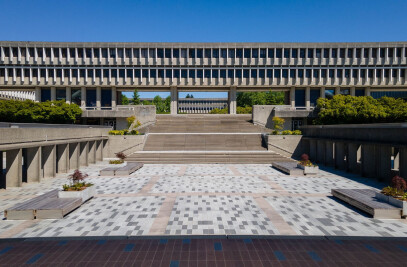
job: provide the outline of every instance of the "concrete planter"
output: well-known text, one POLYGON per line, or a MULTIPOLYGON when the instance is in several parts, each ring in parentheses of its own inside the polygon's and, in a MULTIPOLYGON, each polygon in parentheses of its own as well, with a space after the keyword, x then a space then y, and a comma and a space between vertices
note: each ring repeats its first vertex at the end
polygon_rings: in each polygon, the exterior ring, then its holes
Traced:
POLYGON ((319 172, 319 167, 317 166, 312 167, 304 166, 300 164, 297 164, 297 167, 304 170, 304 174, 318 174, 319 172))
POLYGON ((386 202, 392 205, 402 209, 402 216, 407 216, 407 201, 403 201, 392 197, 391 196, 387 196, 377 191, 375 197, 380 200, 384 202, 386 202))
POLYGON ((88 187, 84 190, 80 191, 59 191, 58 193, 58 197, 61 198, 81 198, 82 200, 82 202, 84 202, 91 198, 95 195, 96 190, 94 189, 96 188, 93 184, 93 186, 88 187))

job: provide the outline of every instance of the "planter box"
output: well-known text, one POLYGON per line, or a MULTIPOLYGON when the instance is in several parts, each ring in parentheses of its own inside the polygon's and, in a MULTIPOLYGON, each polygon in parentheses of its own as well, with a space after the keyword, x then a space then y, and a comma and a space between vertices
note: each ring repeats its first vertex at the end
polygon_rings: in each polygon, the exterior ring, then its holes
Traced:
POLYGON ((300 164, 296 164, 298 165, 296 166, 304 171, 304 174, 318 174, 319 170, 319 167, 317 166, 312 167, 304 166, 300 164))
POLYGON ((96 191, 95 188, 96 188, 93 184, 93 186, 88 187, 84 190, 80 191, 59 191, 58 193, 58 197, 61 198, 78 198, 82 199, 82 203, 86 201, 94 196, 96 191))
POLYGON ((402 209, 402 216, 407 216, 407 201, 405 201, 399 200, 390 196, 387 196, 377 191, 375 197, 380 200, 388 203, 392 205, 402 209))

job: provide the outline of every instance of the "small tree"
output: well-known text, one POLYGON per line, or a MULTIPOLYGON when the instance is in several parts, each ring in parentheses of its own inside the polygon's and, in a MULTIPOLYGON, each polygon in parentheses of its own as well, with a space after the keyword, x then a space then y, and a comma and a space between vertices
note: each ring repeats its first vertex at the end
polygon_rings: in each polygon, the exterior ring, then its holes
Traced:
POLYGON ((133 105, 140 105, 141 103, 139 94, 137 89, 135 89, 133 93, 133 105))
POLYGON ((128 105, 129 104, 129 100, 127 96, 122 94, 121 99, 122 97, 122 105, 128 105))
POLYGON ((277 117, 273 117, 272 122, 273 120, 273 128, 275 131, 279 131, 283 129, 283 127, 285 120, 282 118, 277 117))

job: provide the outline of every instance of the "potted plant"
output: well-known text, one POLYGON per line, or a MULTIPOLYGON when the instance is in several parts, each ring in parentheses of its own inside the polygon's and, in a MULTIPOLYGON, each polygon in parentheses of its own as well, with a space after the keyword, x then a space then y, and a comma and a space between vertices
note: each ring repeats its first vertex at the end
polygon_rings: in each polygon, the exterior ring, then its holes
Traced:
POLYGON ((78 170, 75 170, 69 177, 69 184, 64 184, 63 186, 63 190, 58 192, 58 197, 61 198, 81 198, 83 203, 84 202, 91 198, 95 195, 95 188, 92 183, 88 183, 84 181, 88 176, 89 175, 83 173, 78 170))
POLYGON ((126 160, 126 155, 122 152, 118 152, 117 154, 116 152, 116 157, 119 159, 115 160, 111 160, 110 159, 109 164, 120 164, 124 163, 125 158, 126 160))
POLYGON ((381 192, 376 192, 376 198, 383 201, 393 205, 397 207, 402 208, 402 214, 403 216, 407 215, 407 185, 406 180, 401 177, 396 175, 392 178, 391 185, 384 188, 383 188, 381 192))
POLYGON ((302 156, 301 154, 301 160, 297 163, 297 167, 304 170, 304 174, 317 174, 319 171, 319 167, 311 162, 309 159, 309 157, 307 154, 303 154, 302 156))

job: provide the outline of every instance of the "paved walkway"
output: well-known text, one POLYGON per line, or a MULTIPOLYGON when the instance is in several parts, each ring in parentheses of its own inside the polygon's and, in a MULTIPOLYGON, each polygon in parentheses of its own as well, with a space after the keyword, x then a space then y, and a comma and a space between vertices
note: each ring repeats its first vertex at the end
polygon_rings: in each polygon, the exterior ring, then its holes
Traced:
MULTIPOLYGON (((90 175, 89 181, 96 185, 97 196, 61 220, 0 221, 0 238, 25 237, 111 236, 185 235, 269 235, 362 236, 407 237, 407 220, 378 220, 358 211, 331 197, 330 188, 379 188, 383 186, 371 180, 335 171, 330 172, 322 171, 317 177, 289 177, 264 164, 250 165, 239 164, 177 165, 147 165, 132 175, 120 177, 98 177, 98 171, 107 164, 92 165, 82 170, 90 175)), ((0 191, 0 206, 4 209, 24 200, 58 187, 67 182, 66 175, 61 175, 56 178, 45 180, 39 184, 27 184, 20 188, 12 188, 0 191)), ((1 211, 0 216, 5 216, 1 211)))

